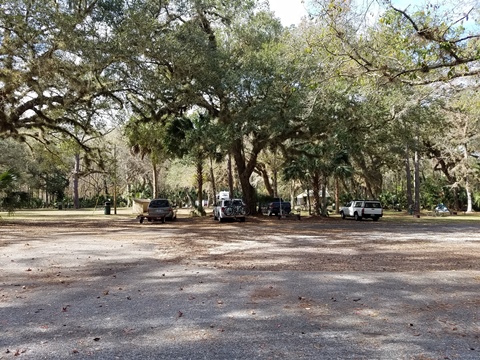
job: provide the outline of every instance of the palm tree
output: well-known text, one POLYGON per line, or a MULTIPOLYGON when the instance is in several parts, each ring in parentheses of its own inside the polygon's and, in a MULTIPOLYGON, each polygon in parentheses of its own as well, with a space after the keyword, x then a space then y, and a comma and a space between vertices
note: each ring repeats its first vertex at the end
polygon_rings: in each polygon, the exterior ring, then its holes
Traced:
POLYGON ((155 122, 149 122, 136 118, 132 118, 126 126, 124 130, 131 148, 131 152, 135 155, 139 155, 142 159, 146 156, 149 156, 152 167, 152 194, 153 198, 156 198, 158 194, 159 184, 159 166, 165 161, 167 157, 164 140, 166 128, 165 124, 159 121, 155 122))
MULTIPOLYGON (((205 216, 206 212, 203 208, 204 165, 206 160, 210 157, 211 162, 210 166, 212 166, 212 159, 216 157, 217 144, 215 141, 215 126, 212 122, 212 120, 208 114, 200 113, 196 113, 186 117, 177 117, 166 127, 165 144, 169 152, 180 158, 187 158, 193 162, 196 168, 197 198, 198 206, 193 205, 201 216, 205 216)), ((211 168, 212 187, 215 188, 213 175, 213 171, 211 168)), ((215 191, 213 195, 215 198, 215 191)))
POLYGON ((13 184, 17 179, 17 177, 13 170, 10 169, 2 173, 0 173, 0 192, 3 192, 8 190, 13 184))
MULTIPOLYGON (((325 142, 317 142, 313 143, 305 144, 296 149, 296 157, 287 161, 283 173, 285 180, 300 180, 302 184, 307 185, 307 192, 310 185, 313 192, 313 211, 315 215, 320 215, 327 216, 326 189, 329 178, 333 176, 337 179, 344 177, 348 177, 353 171, 349 161, 348 154, 345 150, 339 149, 334 144, 325 142)), ((336 206, 338 209, 338 193, 336 199, 336 206)))
POLYGON ((0 174, 0 195, 5 193, 5 197, 1 198, 1 202, 0 203, 1 207, 5 207, 8 211, 8 212, 12 212, 14 209, 14 204, 8 201, 9 197, 9 193, 12 189, 17 179, 17 176, 14 171, 10 169, 0 174))

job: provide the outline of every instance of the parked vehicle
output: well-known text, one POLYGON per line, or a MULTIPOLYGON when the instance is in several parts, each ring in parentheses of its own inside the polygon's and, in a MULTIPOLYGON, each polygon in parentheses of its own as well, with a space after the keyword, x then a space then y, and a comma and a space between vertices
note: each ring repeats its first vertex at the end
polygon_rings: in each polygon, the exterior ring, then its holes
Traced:
POLYGON ((246 214, 246 209, 245 205, 241 199, 222 199, 217 201, 216 205, 213 210, 213 216, 214 220, 219 220, 217 221, 222 222, 227 219, 239 220, 244 223, 246 214))
POLYGON ((146 218, 150 222, 159 220, 163 222, 166 220, 172 220, 176 219, 176 211, 175 207, 171 205, 170 201, 167 199, 152 199, 149 203, 147 210, 147 215, 139 215, 138 218, 141 224, 146 218))
POLYGON ((442 216, 443 215, 450 215, 451 213, 449 209, 442 203, 441 203, 437 205, 434 210, 435 210, 435 214, 438 215, 442 216))
POLYGON ((378 221, 383 215, 383 210, 382 206, 380 202, 375 200, 353 200, 344 206, 340 208, 340 214, 343 219, 348 217, 352 217, 356 220, 360 221, 364 218, 370 218, 374 221, 378 221))
POLYGON ((280 198, 275 198, 273 201, 268 204, 267 209, 267 215, 270 216, 275 215, 277 216, 282 214, 287 215, 291 212, 291 203, 280 198))

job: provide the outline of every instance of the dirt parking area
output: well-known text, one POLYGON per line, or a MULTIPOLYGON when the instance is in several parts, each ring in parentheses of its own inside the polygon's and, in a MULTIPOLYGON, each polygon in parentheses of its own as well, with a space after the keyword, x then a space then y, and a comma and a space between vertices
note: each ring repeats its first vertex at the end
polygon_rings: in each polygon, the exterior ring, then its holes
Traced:
POLYGON ((290 220, 262 217, 250 218, 244 223, 237 222, 219 223, 210 218, 181 217, 174 222, 141 224, 131 216, 69 216, 64 215, 5 219, 0 222, 0 358, 59 359, 71 358, 82 359, 271 359, 479 359, 480 353, 480 222, 429 218, 409 220, 383 219, 379 222, 344 220, 339 218, 290 220))

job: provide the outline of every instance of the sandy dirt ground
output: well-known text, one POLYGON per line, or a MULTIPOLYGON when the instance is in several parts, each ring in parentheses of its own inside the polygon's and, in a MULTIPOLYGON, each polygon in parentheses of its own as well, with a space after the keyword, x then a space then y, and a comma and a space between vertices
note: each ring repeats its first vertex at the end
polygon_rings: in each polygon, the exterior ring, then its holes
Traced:
POLYGON ((132 214, 110 215, 60 211, 4 217, 0 222, 0 359, 25 358, 172 359, 288 359, 292 358, 359 359, 479 359, 480 353, 480 221, 458 219, 383 219, 378 222, 345 220, 335 217, 325 219, 305 218, 298 220, 250 216, 245 223, 235 222, 219 223, 210 218, 191 218, 183 214, 174 222, 140 224, 132 214))

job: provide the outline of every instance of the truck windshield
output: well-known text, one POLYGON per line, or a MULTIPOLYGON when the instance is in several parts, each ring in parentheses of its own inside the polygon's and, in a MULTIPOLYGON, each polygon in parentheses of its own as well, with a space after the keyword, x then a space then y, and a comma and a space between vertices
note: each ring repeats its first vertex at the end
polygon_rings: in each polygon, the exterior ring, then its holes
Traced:
POLYGON ((169 203, 168 200, 152 200, 149 205, 149 207, 153 208, 168 207, 169 207, 169 203))

